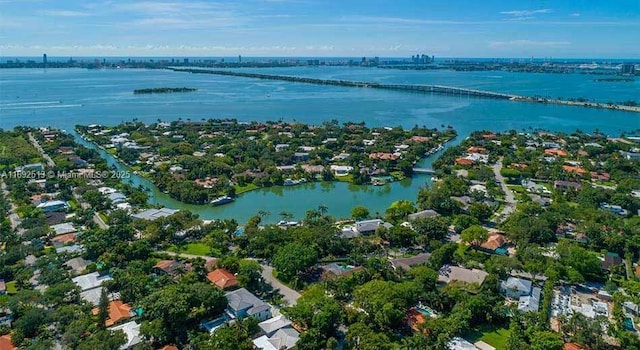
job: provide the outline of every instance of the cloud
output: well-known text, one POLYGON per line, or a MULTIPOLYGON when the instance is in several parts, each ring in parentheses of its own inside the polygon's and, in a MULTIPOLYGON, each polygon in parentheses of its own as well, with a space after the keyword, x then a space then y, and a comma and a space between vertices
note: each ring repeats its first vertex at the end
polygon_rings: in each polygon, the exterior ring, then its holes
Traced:
POLYGON ((508 48, 537 47, 537 48, 544 47, 552 47, 565 46, 570 45, 570 42, 564 41, 539 41, 523 39, 518 40, 504 41, 493 41, 489 43, 489 48, 508 48))
POLYGON ((572 13, 568 16, 573 17, 578 17, 582 14, 578 13, 572 13))
POLYGON ((90 14, 86 12, 67 10, 43 10, 38 12, 38 14, 45 16, 56 17, 81 17, 90 16, 90 14))
POLYGON ((553 12, 551 9, 540 9, 538 10, 517 10, 505 11, 501 11, 500 14, 513 18, 522 19, 526 19, 533 18, 536 16, 534 15, 543 14, 547 14, 553 12))

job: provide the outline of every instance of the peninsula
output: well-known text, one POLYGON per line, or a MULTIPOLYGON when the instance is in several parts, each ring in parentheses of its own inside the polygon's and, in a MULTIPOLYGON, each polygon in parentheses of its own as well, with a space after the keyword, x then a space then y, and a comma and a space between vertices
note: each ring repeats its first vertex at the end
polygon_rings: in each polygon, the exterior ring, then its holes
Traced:
MULTIPOLYGON (((262 123, 256 122, 246 123, 226 119, 195 122, 189 121, 160 122, 148 125, 137 122, 130 122, 111 127, 97 126, 77 126, 77 130, 87 139, 105 149, 123 163, 155 183, 160 189, 181 202, 222 204, 230 202, 237 194, 262 187, 276 186, 291 186, 313 181, 342 181, 359 185, 368 184, 381 186, 414 175, 414 166, 420 159, 441 149, 442 145, 456 136, 456 131, 450 127, 440 130, 416 126, 408 131, 398 127, 367 128, 364 123, 346 123, 341 125, 336 121, 329 121, 317 126, 300 123, 270 122, 262 123)), ((430 169, 416 169, 416 172, 427 173, 430 169)))

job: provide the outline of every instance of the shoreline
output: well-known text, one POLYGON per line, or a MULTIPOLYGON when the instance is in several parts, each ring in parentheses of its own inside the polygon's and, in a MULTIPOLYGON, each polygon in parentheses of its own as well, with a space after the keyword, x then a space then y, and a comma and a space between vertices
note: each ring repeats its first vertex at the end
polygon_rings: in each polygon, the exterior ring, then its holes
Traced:
MULTIPOLYGON (((167 193, 159 189, 155 182, 144 174, 135 170, 129 165, 125 163, 116 155, 109 153, 106 148, 92 140, 75 127, 74 132, 83 140, 95 147, 103 151, 110 156, 121 166, 125 168, 133 174, 149 182, 155 189, 144 187, 151 191, 156 190, 168 196, 173 200, 185 205, 207 206, 211 206, 211 203, 203 203, 201 204, 184 202, 172 197, 167 193)), ((349 185, 356 185, 349 181, 344 181, 339 178, 337 178, 332 181, 309 181, 300 183, 293 185, 274 185, 266 187, 256 187, 237 193, 235 198, 239 198, 243 195, 260 189, 279 188, 294 188, 300 185, 320 183, 345 183, 349 185)), ((356 186, 361 186, 374 188, 386 186, 393 183, 424 176, 435 178, 434 174, 415 172, 411 176, 400 179, 393 177, 393 181, 388 181, 382 185, 372 182, 356 186)), ((416 164, 436 154, 444 149, 446 144, 458 137, 456 136, 446 140, 437 146, 429 150, 416 164)), ((224 205, 214 206, 212 207, 224 207, 224 205)))

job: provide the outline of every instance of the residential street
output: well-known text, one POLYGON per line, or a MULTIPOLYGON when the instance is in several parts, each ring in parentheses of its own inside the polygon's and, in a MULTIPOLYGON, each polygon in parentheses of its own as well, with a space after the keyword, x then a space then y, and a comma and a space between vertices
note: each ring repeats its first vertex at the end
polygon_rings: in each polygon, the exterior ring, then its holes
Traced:
POLYGON ((499 215, 498 221, 501 222, 505 220, 511 213, 515 212, 516 206, 516 201, 512 191, 508 188, 505 181, 503 177, 500 173, 502 166, 502 158, 493 165, 493 169, 495 176, 496 180, 500 185, 505 194, 505 207, 499 215))
POLYGON ((55 168, 55 164, 53 160, 47 155, 38 142, 32 135, 29 131, 28 136, 30 141, 33 145, 41 154, 51 168, 55 168))
POLYGON ((289 305, 295 305, 301 294, 283 284, 273 276, 273 267, 266 265, 261 265, 263 268, 262 275, 266 283, 269 283, 274 289, 278 289, 283 298, 287 303, 289 305))

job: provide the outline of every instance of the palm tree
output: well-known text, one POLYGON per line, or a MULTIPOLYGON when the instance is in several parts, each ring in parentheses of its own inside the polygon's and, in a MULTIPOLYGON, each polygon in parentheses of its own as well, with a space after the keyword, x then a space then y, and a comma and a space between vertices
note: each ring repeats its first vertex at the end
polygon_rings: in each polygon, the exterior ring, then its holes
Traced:
POLYGON ((322 217, 326 215, 328 211, 328 207, 324 204, 322 204, 318 206, 318 211, 322 217))
POLYGON ((264 218, 269 216, 270 214, 270 212, 265 210, 258 210, 257 214, 261 219, 265 219, 264 218))
POLYGON ((283 221, 289 221, 293 218, 293 214, 290 213, 286 211, 283 211, 279 213, 280 216, 283 221))

